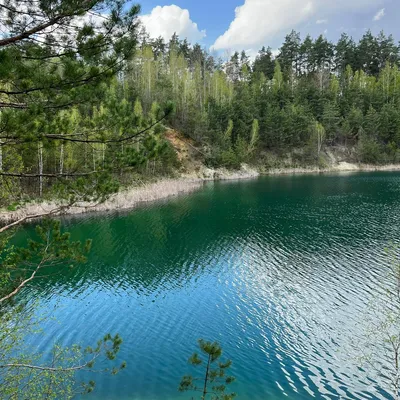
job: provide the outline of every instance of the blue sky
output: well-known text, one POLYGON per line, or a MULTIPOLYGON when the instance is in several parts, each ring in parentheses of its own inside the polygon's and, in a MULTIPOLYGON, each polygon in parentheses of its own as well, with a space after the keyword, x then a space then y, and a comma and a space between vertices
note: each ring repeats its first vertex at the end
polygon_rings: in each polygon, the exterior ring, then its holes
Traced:
POLYGON ((268 45, 275 49, 279 48, 285 35, 293 29, 300 31, 303 37, 308 33, 314 36, 324 34, 329 40, 336 40, 343 31, 357 39, 369 28, 376 33, 383 29, 387 33, 392 33, 398 42, 400 38, 400 0, 172 0, 143 0, 142 5, 143 23, 151 35, 169 37, 175 30, 182 38, 186 37, 192 42, 199 42, 204 46, 212 48, 220 53, 230 53, 236 50, 244 49, 253 54, 263 45, 268 45))
POLYGON ((235 12, 235 8, 243 4, 243 0, 177 0, 173 1, 169 0, 143 0, 141 3, 143 13, 148 14, 155 6, 168 6, 174 4, 184 9, 188 9, 191 19, 198 24, 200 29, 205 29, 207 33, 207 37, 203 42, 210 46, 214 43, 213 42, 229 25, 234 18, 235 12))

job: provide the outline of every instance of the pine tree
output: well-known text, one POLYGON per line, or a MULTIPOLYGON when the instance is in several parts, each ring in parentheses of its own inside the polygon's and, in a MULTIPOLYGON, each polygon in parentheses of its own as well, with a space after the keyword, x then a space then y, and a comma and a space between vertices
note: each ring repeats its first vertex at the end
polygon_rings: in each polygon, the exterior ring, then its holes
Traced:
MULTIPOLYGON (((0 80, 6 83, 0 92, 3 100, 0 104, 1 118, 5 123, 2 130, 2 147, 7 153, 7 147, 35 150, 38 156, 36 169, 27 163, 18 173, 3 169, 1 173, 4 177, 38 178, 38 195, 43 195, 46 179, 55 179, 84 198, 100 199, 115 190, 115 185, 105 169, 92 171, 89 165, 88 144, 104 144, 108 139, 105 134, 108 129, 94 129, 91 123, 70 135, 64 134, 63 120, 60 115, 73 107, 80 105, 81 110, 90 110, 105 94, 105 86, 110 84, 115 76, 121 72, 132 55, 136 45, 136 17, 139 11, 137 6, 126 8, 123 0, 93 0, 85 2, 47 0, 39 3, 30 0, 22 4, 15 0, 9 0, 6 7, 1 9, 1 23, 9 33, 0 42, 1 65, 0 70, 0 80), (60 143, 64 153, 66 143, 73 143, 81 149, 80 153, 84 155, 83 168, 77 172, 66 172, 61 160, 62 168, 49 170, 50 164, 46 162, 46 155, 60 143), (105 14, 107 18, 83 18, 90 13, 96 16, 105 14), (79 181, 72 182, 71 177, 79 177, 79 181)), ((69 196, 68 201, 76 201, 76 197, 69 196)), ((109 118, 108 123, 115 125, 109 118)))
POLYGON ((313 61, 313 48, 314 44, 312 39, 310 35, 307 35, 307 36, 301 45, 299 51, 299 56, 300 72, 303 74, 307 74, 313 71, 314 70, 313 61))
POLYGON ((300 73, 300 49, 301 43, 300 34, 293 30, 290 34, 286 36, 283 44, 280 50, 279 61, 281 63, 282 69, 288 78, 294 74, 300 73))
POLYGON ((265 78, 272 79, 273 77, 275 65, 273 58, 272 52, 270 47, 267 48, 263 47, 259 52, 254 62, 253 69, 254 73, 259 74, 264 74, 265 78))
POLYGON ((334 59, 335 69, 341 76, 345 72, 347 67, 349 66, 353 69, 357 68, 356 63, 356 45, 353 39, 349 37, 346 33, 342 33, 340 38, 335 47, 335 54, 334 59))
POLYGON ((356 68, 360 70, 364 70, 365 72, 374 76, 378 76, 379 72, 380 59, 379 54, 379 46, 376 38, 375 38, 369 29, 363 36, 360 41, 358 45, 357 52, 357 61, 356 68))
POLYGON ((193 367, 205 366, 205 370, 204 375, 198 378, 188 375, 183 377, 179 387, 179 391, 198 391, 202 393, 201 400, 211 399, 218 400, 231 400, 236 396, 235 393, 225 394, 227 386, 235 381, 234 377, 226 375, 226 371, 231 367, 232 363, 230 360, 223 362, 219 361, 222 355, 222 347, 217 343, 208 342, 201 339, 198 342, 201 353, 205 356, 205 361, 202 360, 198 353, 195 353, 190 357, 189 362, 193 367), (200 387, 198 384, 199 380, 202 384, 200 387))

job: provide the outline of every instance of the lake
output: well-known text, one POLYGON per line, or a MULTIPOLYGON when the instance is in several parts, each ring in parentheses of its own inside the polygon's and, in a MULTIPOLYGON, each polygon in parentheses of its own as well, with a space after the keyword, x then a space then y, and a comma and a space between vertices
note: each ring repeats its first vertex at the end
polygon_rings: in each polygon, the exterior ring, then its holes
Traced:
MULTIPOLYGON (((289 399, 373 399, 390 398, 375 378, 359 367, 360 350, 368 305, 379 283, 385 279, 389 263, 385 248, 390 241, 398 243, 400 226, 400 173, 381 173, 266 177, 247 181, 212 183, 192 194, 145 206, 124 214, 103 214, 64 219, 63 224, 75 239, 93 238, 93 246, 88 263, 61 275, 36 281, 21 296, 39 302, 37 313, 50 312, 55 319, 43 323, 45 334, 29 338, 32 345, 47 353, 56 341, 66 346, 74 343, 93 344, 106 333, 119 333, 125 341, 118 358, 127 361, 127 368, 115 377, 96 375, 96 390, 89 398, 96 400, 167 400, 190 399, 193 394, 177 392, 181 376, 193 372, 186 360, 197 349, 196 342, 199 338, 221 342, 225 356, 233 361, 231 373, 238 381, 231 386, 242 400, 289 399)), ((32 231, 28 228, 20 236, 29 235, 32 231)))

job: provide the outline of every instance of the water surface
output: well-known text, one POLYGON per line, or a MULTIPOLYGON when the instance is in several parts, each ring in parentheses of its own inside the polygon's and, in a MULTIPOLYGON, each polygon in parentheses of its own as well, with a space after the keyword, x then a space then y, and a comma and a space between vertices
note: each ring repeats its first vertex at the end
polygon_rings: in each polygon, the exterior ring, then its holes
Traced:
POLYGON ((232 387, 242 400, 289 399, 371 399, 388 398, 383 389, 378 389, 373 377, 357 367, 357 343, 368 302, 388 269, 384 249, 389 241, 398 242, 400 224, 400 173, 370 173, 365 174, 286 177, 271 177, 248 181, 208 184, 197 193, 144 207, 123 215, 97 215, 64 220, 63 225, 78 239, 93 238, 93 246, 88 263, 62 275, 35 282, 23 295, 39 300, 40 311, 50 311, 57 321, 46 321, 44 328, 47 335, 29 339, 45 353, 55 341, 67 345, 79 342, 90 345, 107 332, 120 334, 125 341, 119 358, 128 362, 128 368, 115 377, 96 376, 97 390, 90 398, 98 400, 162 400, 189 399, 192 395, 177 393, 180 377, 191 370, 185 361, 196 348, 196 339, 218 340, 222 345, 225 355, 233 360, 232 374, 238 379, 232 387))

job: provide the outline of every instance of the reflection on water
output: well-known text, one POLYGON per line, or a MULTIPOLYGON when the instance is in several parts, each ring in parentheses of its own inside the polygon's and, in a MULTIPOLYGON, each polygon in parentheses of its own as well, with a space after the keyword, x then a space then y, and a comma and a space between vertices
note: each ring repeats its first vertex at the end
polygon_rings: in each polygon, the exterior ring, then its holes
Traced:
POLYGON ((377 173, 339 176, 274 177, 233 183, 210 184, 195 194, 137 210, 125 215, 104 215, 65 220, 64 224, 76 239, 93 238, 93 249, 87 264, 62 275, 37 282, 22 294, 30 299, 40 299, 41 310, 52 310, 57 322, 48 321, 45 326, 46 336, 29 339, 45 352, 57 341, 65 345, 78 342, 91 344, 106 332, 119 333, 124 340, 121 358, 127 361, 128 369, 115 377, 97 376, 97 390, 93 399, 138 399, 143 400, 186 399, 189 395, 176 392, 181 377, 189 370, 186 361, 195 348, 197 339, 219 340, 226 355, 234 361, 232 372, 238 379, 234 387, 240 399, 371 399, 388 397, 357 365, 355 344, 361 336, 366 305, 388 269, 384 249, 388 241, 398 241, 400 210, 400 173, 377 173))

